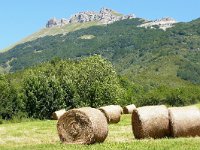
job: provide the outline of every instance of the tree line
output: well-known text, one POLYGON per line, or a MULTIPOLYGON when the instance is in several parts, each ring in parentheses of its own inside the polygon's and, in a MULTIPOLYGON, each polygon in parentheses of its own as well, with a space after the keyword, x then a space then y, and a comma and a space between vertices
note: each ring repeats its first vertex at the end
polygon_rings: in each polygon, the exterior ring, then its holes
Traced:
POLYGON ((69 59, 63 60, 56 58, 48 62, 14 73, 0 75, 0 115, 1 119, 11 119, 16 116, 21 117, 44 119, 50 119, 53 112, 63 108, 68 109, 80 107, 97 107, 112 104, 127 105, 133 103, 138 106, 164 104, 174 106, 180 106, 198 103, 200 100, 200 90, 199 86, 192 85, 187 87, 173 88, 160 85, 155 87, 147 85, 141 85, 137 83, 134 83, 125 76, 118 75, 110 62, 98 55, 88 57, 74 60, 69 59))

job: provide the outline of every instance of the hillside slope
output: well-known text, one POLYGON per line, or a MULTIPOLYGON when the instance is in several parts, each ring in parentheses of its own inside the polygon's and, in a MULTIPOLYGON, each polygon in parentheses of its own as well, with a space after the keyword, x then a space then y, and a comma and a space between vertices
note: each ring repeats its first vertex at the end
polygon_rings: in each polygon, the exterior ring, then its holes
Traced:
MULTIPOLYGON (((187 23, 178 23, 172 28, 168 29, 165 31, 156 26, 144 28, 138 26, 144 23, 146 21, 137 17, 133 19, 129 19, 116 22, 112 24, 101 26, 92 26, 97 24, 89 22, 88 24, 78 24, 76 29, 80 29, 73 32, 67 32, 69 33, 64 35, 61 28, 44 29, 44 33, 50 31, 52 34, 40 34, 43 32, 36 33, 34 37, 41 37, 39 38, 33 38, 30 40, 14 47, 8 51, 0 54, 0 65, 4 68, 10 67, 11 72, 15 71, 49 60, 56 57, 65 58, 78 58, 95 54, 99 54, 111 61, 114 65, 119 73, 127 76, 137 83, 157 84, 163 84, 173 86, 183 86, 191 83, 200 84, 200 18, 187 23), (81 29, 78 27, 84 26, 88 28, 81 29)), ((62 28, 70 28, 68 25, 62 28)))
POLYGON ((92 22, 88 22, 83 24, 81 23, 77 23, 69 24, 65 26, 60 27, 60 26, 55 27, 51 28, 43 28, 38 31, 39 32, 34 33, 31 35, 12 45, 4 49, 0 53, 8 51, 14 48, 18 45, 21 44, 38 39, 39 38, 47 36, 53 36, 59 34, 67 34, 67 33, 82 29, 87 28, 93 26, 100 25, 104 25, 94 21, 92 22))

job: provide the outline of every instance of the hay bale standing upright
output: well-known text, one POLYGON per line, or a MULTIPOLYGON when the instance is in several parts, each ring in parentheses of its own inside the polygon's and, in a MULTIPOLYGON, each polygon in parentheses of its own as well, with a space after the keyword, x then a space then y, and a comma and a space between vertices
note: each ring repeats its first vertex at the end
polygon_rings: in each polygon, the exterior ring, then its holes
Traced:
POLYGON ((126 114, 132 114, 133 110, 137 108, 136 107, 134 104, 130 104, 132 105, 128 105, 123 108, 123 113, 126 114))
POLYGON ((179 107, 169 108, 170 123, 171 135, 173 137, 188 137, 193 136, 191 137, 200 136, 200 111, 197 107, 193 106, 188 106, 186 107, 179 107))
POLYGON ((98 142, 103 142, 106 138, 108 134, 108 126, 107 121, 105 117, 102 112, 97 109, 86 107, 88 108, 73 109, 66 112, 58 121, 57 126, 58 134, 60 138, 61 142, 68 144, 92 144, 98 142))
POLYGON ((119 108, 119 105, 110 105, 108 106, 100 107, 99 110, 103 112, 103 113, 107 119, 107 122, 110 123, 118 123, 120 120, 122 112, 122 110, 121 105, 119 108))
POLYGON ((132 117, 132 128, 135 138, 139 139, 148 138, 162 138, 168 136, 169 136, 170 132, 169 127, 169 119, 168 110, 166 106, 162 105, 158 106, 147 106, 138 108, 133 110, 132 117))
POLYGON ((53 112, 52 117, 52 119, 57 120, 67 111, 65 109, 61 109, 63 110, 60 110, 53 112))

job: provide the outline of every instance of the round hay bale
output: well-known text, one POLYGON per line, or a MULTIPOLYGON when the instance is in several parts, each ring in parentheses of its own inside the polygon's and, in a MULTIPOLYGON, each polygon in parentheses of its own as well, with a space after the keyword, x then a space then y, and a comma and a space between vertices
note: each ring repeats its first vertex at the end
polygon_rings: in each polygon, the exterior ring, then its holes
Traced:
POLYGON ((136 106, 133 104, 126 106, 123 108, 123 113, 126 114, 132 114, 133 110, 136 109, 136 106))
POLYGON ((123 108, 119 105, 111 105, 115 107, 117 107, 120 111, 122 115, 123 113, 123 108))
POLYGON ((166 106, 162 105, 158 106, 147 106, 138 108, 133 110, 132 117, 132 128, 134 136, 138 139, 149 138, 162 138, 168 136, 169 136, 170 132, 169 127, 169 119, 168 110, 166 106))
POLYGON ((52 117, 52 119, 57 120, 67 111, 64 109, 61 110, 53 112, 52 117))
POLYGON ((118 123, 120 120, 122 112, 121 105, 119 108, 119 105, 110 105, 108 106, 100 107, 99 110, 102 111, 106 118, 108 123, 118 123))
POLYGON ((169 108, 170 123, 171 135, 173 137, 191 137, 200 136, 200 111, 197 107, 193 106, 189 106, 187 107, 179 107, 169 108))
POLYGON ((68 144, 92 144, 98 142, 98 143, 103 142, 106 138, 108 134, 108 125, 105 117, 102 112, 97 109, 91 108, 82 108, 78 109, 73 109, 68 111, 58 120, 57 127, 59 137, 61 141, 62 142, 68 144))

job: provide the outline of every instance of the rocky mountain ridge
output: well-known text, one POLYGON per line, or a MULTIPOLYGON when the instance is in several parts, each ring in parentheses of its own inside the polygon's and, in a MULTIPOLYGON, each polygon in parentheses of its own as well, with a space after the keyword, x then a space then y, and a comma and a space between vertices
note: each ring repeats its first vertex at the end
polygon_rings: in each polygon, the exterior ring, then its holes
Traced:
MULTIPOLYGON (((114 22, 126 19, 132 19, 137 17, 134 14, 130 15, 124 15, 117 12, 111 9, 106 8, 102 8, 99 12, 90 11, 80 12, 74 15, 68 19, 64 18, 60 19, 55 18, 55 17, 47 21, 46 28, 59 27, 66 26, 64 25, 75 23, 79 23, 94 22, 98 22, 102 24, 110 24, 114 22)), ((146 22, 140 25, 138 25, 138 27, 142 27, 149 28, 147 27, 154 28, 157 26, 161 29, 166 30, 167 28, 171 28, 177 22, 175 19, 168 17, 163 18, 154 20, 146 20, 146 22)))
POLYGON ((136 18, 136 16, 134 14, 130 15, 123 15, 116 12, 110 9, 106 8, 102 8, 99 12, 90 11, 80 12, 74 15, 68 19, 64 18, 60 19, 53 18, 48 21, 46 25, 46 28, 51 28, 57 26, 62 26, 73 23, 82 23, 95 21, 99 22, 103 24, 110 24, 116 21, 120 21, 120 20, 136 18))

